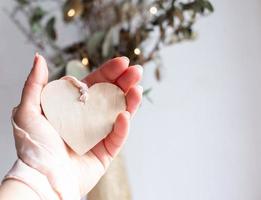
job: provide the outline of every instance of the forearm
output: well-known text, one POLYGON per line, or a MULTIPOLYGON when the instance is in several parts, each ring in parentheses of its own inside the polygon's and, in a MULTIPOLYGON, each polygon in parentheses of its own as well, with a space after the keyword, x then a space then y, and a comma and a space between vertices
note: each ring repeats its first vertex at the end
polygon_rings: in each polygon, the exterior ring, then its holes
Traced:
POLYGON ((4 181, 2 185, 0 187, 0 200, 7 200, 5 199, 12 200, 40 200, 40 198, 38 196, 30 187, 23 183, 17 180, 11 179, 4 181))

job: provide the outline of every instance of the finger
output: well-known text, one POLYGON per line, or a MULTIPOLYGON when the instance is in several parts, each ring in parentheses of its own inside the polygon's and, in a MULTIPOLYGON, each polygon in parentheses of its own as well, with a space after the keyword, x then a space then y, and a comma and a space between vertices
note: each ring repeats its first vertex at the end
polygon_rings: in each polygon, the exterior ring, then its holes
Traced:
POLYGON ((105 63, 95 71, 90 74, 81 81, 85 82, 89 86, 93 85, 94 83, 103 82, 114 82, 128 67, 129 63, 129 59, 126 57, 117 57, 115 58, 110 60, 105 63))
POLYGON ((131 88, 130 89, 126 95, 127 109, 128 112, 133 116, 136 112, 140 104, 141 103, 143 90, 142 86, 138 85, 136 86, 135 86, 131 88))
POLYGON ((104 139, 92 148, 91 152, 93 152, 103 165, 105 169, 108 167, 112 160, 120 150, 125 142, 126 139, 128 134, 129 124, 130 115, 131 114, 126 111, 122 112, 124 113, 119 114, 114 125, 114 127, 111 133, 104 139))
POLYGON ((124 92, 126 92, 132 87, 138 83, 141 79, 142 78, 143 70, 142 66, 138 65, 135 65, 130 67, 116 80, 115 84, 119 86, 124 92))
POLYGON ((48 81, 48 70, 47 65, 45 60, 41 55, 37 54, 36 54, 34 59, 34 63, 30 73, 24 85, 24 86, 21 99, 21 106, 34 106, 39 107, 40 105, 40 100, 41 92, 44 86, 48 81))
POLYGON ((127 111, 123 111, 125 112, 120 113, 117 118, 115 122, 113 130, 104 140, 104 145, 107 151, 112 158, 113 158, 116 156, 123 146, 127 138, 129 130, 129 125, 130 113, 127 111))

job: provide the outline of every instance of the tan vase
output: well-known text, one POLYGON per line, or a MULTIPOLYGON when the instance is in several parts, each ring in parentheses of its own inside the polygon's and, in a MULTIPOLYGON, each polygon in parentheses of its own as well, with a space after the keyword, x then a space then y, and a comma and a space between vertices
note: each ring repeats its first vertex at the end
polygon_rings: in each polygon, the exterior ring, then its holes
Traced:
POLYGON ((120 153, 114 160, 108 170, 95 187, 89 192, 88 196, 88 200, 131 200, 131 194, 128 179, 123 157, 120 153))

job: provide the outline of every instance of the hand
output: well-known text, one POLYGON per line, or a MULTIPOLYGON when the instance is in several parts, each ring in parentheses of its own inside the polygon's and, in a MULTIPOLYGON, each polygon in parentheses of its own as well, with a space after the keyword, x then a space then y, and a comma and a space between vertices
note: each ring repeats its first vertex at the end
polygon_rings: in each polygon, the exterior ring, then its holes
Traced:
POLYGON ((142 88, 137 85, 141 78, 142 74, 142 68, 139 66, 129 66, 129 60, 125 57, 120 57, 112 59, 104 64, 85 78, 82 80, 89 86, 99 82, 110 82, 115 84, 121 88, 126 94, 127 110, 119 114, 115 122, 112 132, 83 156, 79 156, 70 149, 63 141, 58 134, 43 115, 40 104, 40 98, 41 92, 44 86, 48 81, 48 71, 46 62, 42 56, 36 55, 33 67, 25 83, 22 95, 21 102, 17 108, 14 118, 14 120, 18 126, 30 134, 30 137, 41 145, 45 146, 48 150, 58 155, 60 159, 66 160, 67 164, 72 168, 71 173, 77 177, 77 181, 79 184, 79 189, 82 196, 89 192, 95 185, 105 172, 114 157, 118 154, 126 140, 128 134, 131 115, 133 115, 139 106, 142 96, 142 88))

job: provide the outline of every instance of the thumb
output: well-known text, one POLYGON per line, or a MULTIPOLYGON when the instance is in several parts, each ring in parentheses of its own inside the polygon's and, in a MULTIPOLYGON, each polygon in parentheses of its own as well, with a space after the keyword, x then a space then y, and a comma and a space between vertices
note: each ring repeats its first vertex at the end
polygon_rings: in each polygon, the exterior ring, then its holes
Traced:
POLYGON ((29 75, 24 85, 24 86, 21 99, 21 106, 38 107, 40 106, 41 92, 45 84, 47 84, 48 80, 48 71, 47 64, 45 60, 42 56, 37 53, 36 54, 34 60, 33 66, 29 75))

